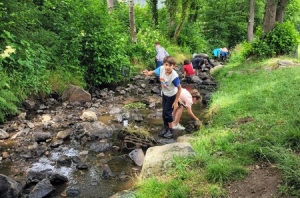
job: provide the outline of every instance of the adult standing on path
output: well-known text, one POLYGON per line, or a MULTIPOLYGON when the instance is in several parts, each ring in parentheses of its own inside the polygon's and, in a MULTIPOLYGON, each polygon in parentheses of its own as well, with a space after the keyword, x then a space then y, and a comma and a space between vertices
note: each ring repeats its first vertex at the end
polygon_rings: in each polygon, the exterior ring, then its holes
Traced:
POLYGON ((166 56, 169 56, 169 53, 165 50, 164 46, 163 48, 157 40, 155 43, 156 55, 155 60, 156 64, 156 68, 157 68, 163 65, 163 61, 166 56))

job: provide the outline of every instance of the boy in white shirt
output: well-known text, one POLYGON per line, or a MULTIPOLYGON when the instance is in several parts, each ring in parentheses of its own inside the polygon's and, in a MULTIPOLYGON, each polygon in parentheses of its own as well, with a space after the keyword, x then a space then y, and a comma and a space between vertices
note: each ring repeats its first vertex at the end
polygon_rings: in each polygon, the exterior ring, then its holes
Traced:
POLYGON ((161 66, 151 71, 145 70, 144 69, 143 74, 147 76, 150 75, 154 75, 159 76, 159 78, 162 88, 162 96, 163 116, 164 128, 159 135, 166 138, 173 138, 174 134, 173 125, 174 118, 173 117, 173 109, 175 109, 178 107, 178 103, 181 92, 181 86, 179 77, 177 73, 173 68, 177 65, 175 60, 172 56, 168 56, 164 58, 163 62, 163 66, 161 66))

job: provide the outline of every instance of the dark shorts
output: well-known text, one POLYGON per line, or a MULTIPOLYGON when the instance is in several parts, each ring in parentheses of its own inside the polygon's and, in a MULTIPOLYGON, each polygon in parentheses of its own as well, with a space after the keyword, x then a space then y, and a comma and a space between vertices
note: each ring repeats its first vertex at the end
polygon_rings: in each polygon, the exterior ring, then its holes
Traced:
POLYGON ((176 96, 176 94, 172 96, 165 96, 163 93, 162 97, 163 101, 162 100, 163 112, 163 119, 165 127, 169 122, 173 122, 173 116, 172 114, 173 110, 172 106, 175 100, 176 96))

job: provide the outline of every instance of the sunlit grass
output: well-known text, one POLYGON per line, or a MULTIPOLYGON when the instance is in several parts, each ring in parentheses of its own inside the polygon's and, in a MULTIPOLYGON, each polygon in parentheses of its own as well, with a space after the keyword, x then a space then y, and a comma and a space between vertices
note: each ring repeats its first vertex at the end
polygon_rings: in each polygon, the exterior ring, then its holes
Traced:
MULTIPOLYGON (((300 85, 300 66, 278 68, 278 61, 288 59, 288 57, 279 57, 274 59, 243 63, 232 65, 228 65, 213 74, 219 85, 218 90, 214 93, 207 113, 211 119, 208 125, 195 132, 190 142, 196 154, 193 158, 184 159, 175 158, 173 167, 166 176, 167 180, 159 182, 159 187, 155 182, 150 185, 158 192, 174 191, 168 187, 172 180, 180 181, 179 185, 187 188, 188 197, 226 197, 226 192, 222 187, 228 182, 245 177, 247 173, 247 166, 263 161, 278 167, 282 172, 283 185, 279 187, 283 195, 300 196, 300 159, 295 153, 300 152, 300 85)), ((159 194, 163 197, 169 197, 164 194, 159 194)))

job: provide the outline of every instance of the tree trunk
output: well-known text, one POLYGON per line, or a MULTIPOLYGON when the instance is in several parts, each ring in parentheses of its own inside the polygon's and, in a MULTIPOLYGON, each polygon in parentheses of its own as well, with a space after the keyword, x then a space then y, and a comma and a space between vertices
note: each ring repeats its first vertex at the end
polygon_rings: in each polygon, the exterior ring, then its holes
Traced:
POLYGON ((157 8, 158 0, 149 0, 147 1, 149 5, 152 12, 152 19, 153 23, 155 26, 156 28, 158 24, 158 10, 157 8))
POLYGON ((255 7, 255 0, 250 0, 249 13, 248 29, 248 41, 250 41, 250 43, 253 39, 253 35, 254 23, 255 7))
POLYGON ((169 34, 169 36, 172 36, 172 32, 173 32, 176 20, 177 10, 178 4, 178 0, 166 0, 165 3, 165 4, 167 8, 168 16, 169 26, 168 30, 169 34))
POLYGON ((275 22, 276 12, 278 0, 267 0, 266 6, 265 9, 263 24, 263 32, 266 33, 270 32, 274 27, 275 26, 275 22))
POLYGON ((134 12, 134 0, 129 0, 129 16, 130 28, 131 38, 134 43, 136 43, 137 42, 136 33, 135 19, 134 12))
POLYGON ((189 9, 190 4, 190 0, 182 0, 182 8, 181 19, 177 27, 176 28, 174 35, 174 40, 177 40, 178 37, 184 23, 186 19, 187 13, 189 9))
POLYGON ((276 21, 279 21, 277 22, 282 23, 284 18, 285 10, 286 7, 289 2, 289 0, 280 0, 278 4, 276 15, 276 21))
POLYGON ((115 0, 107 0, 107 4, 109 12, 112 12, 113 11, 114 1, 115 0))

